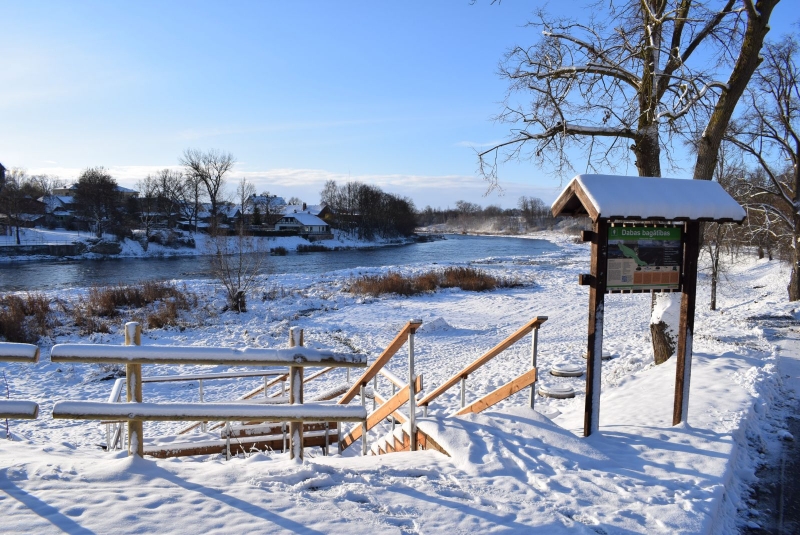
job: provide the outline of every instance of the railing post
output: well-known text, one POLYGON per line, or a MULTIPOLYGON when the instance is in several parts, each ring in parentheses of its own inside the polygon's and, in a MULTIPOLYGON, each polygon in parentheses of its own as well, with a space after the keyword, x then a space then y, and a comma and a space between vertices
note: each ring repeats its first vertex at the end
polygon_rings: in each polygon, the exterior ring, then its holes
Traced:
MULTIPOLYGON (((409 396, 409 414, 410 436, 410 450, 415 452, 417 448, 416 417, 416 394, 414 368, 414 342, 416 329, 412 327, 409 331, 408 338, 408 351, 409 359, 408 374, 409 396)), ((422 320, 411 320, 411 323, 420 324, 422 320)))
MULTIPOLYGON (((393 414, 389 416, 392 418, 391 427, 392 433, 394 433, 396 425, 396 419, 393 414)), ((396 393, 396 386, 392 381, 392 395, 393 397, 396 393)))
MULTIPOLYGON (((199 402, 202 403, 204 402, 204 396, 203 381, 201 378, 199 381, 199 402)), ((206 433, 207 427, 207 422, 202 422, 201 425, 201 430, 206 433)))
POLYGON ((378 375, 376 374, 373 379, 373 411, 375 411, 377 406, 377 399, 375 393, 376 395, 377 389, 377 383, 378 375))
MULTIPOLYGON (((303 423, 294 421, 289 423, 290 447, 290 458, 300 462, 303 460, 303 423)), ((289 404, 303 404, 303 367, 299 366, 291 366, 289 373, 290 385, 289 404)), ((290 330, 290 338, 289 343, 290 347, 303 346, 304 342, 303 337, 303 330, 297 327, 292 327, 290 330)))
MULTIPOLYGON (((538 333, 539 328, 535 326, 532 333, 532 362, 531 367, 536 369, 537 365, 538 333)), ((530 408, 533 409, 535 404, 536 380, 531 386, 530 395, 530 408)), ((538 373, 537 376, 538 379, 538 373)))
POLYGON ((231 429, 230 422, 226 421, 225 425, 226 439, 226 460, 230 460, 231 458, 230 441, 231 433, 231 429))
POLYGON ((466 382, 467 376, 462 376, 460 381, 461 385, 461 398, 460 400, 461 408, 464 408, 466 404, 466 382))
MULTIPOLYGON (((126 378, 127 402, 142 402, 142 364, 126 364, 126 378)), ((144 446, 143 445, 143 421, 129 420, 127 425, 128 431, 128 450, 129 456, 136 455, 143 457, 144 446)), ((125 341, 125 345, 141 345, 141 327, 139 323, 135 322, 129 322, 124 325, 125 341)))

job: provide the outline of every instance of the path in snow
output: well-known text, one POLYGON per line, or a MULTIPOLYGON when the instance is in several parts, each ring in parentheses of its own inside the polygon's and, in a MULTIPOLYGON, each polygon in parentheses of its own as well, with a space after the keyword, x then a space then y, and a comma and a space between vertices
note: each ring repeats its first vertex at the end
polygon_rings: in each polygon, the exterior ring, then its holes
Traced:
POLYGON ((775 533, 780 535, 800 532, 800 480, 796 477, 800 469, 800 445, 797 440, 800 436, 800 352, 800 323, 789 317, 780 316, 773 318, 759 318, 764 325, 765 334, 776 347, 778 354, 778 367, 786 394, 787 406, 784 410, 788 434, 783 441, 779 452, 774 452, 762 468, 756 473, 759 480, 753 491, 761 519, 759 528, 754 524, 743 531, 747 534, 775 533))

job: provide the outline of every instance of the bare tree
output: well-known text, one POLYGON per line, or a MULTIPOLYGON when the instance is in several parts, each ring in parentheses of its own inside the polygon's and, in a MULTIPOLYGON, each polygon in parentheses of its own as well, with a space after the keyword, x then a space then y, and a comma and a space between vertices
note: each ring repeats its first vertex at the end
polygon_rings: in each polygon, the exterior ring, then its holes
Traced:
POLYGON ((216 232, 218 224, 218 216, 219 206, 224 202, 223 195, 226 174, 232 169, 236 161, 232 154, 212 149, 206 152, 195 149, 186 149, 180 159, 180 163, 186 167, 187 173, 195 178, 205 187, 210 202, 211 228, 212 233, 216 232))
POLYGON ((240 224, 244 225, 246 218, 246 214, 247 206, 252 203, 251 197, 255 196, 256 189, 254 185, 245 178, 241 178, 237 185, 236 196, 238 202, 240 214, 240 224))
POLYGON ((212 272, 225 288, 227 301, 226 310, 234 311, 239 313, 247 311, 247 292, 252 289, 256 282, 267 257, 267 252, 259 249, 255 240, 247 236, 241 229, 235 237, 215 236, 215 250, 211 262, 212 272))
POLYGON ((800 174, 800 66, 797 61, 800 56, 800 46, 794 37, 788 36, 779 42, 766 46, 763 63, 754 77, 754 86, 748 92, 748 109, 741 121, 734 124, 726 140, 737 147, 758 166, 759 173, 746 184, 749 190, 746 205, 749 212, 758 214, 762 222, 762 232, 787 242, 792 250, 792 269, 788 292, 790 301, 800 300, 800 174))
POLYGON ((158 192, 160 208, 167 221, 168 228, 174 227, 176 218, 181 212, 181 205, 185 198, 185 186, 183 174, 181 172, 165 168, 157 172, 155 176, 158 186, 158 192))
MULTIPOLYGON (((676 135, 694 140, 704 128, 711 109, 735 105, 739 94, 727 85, 733 81, 747 85, 747 70, 760 49, 771 12, 778 0, 721 0, 713 3, 694 0, 629 0, 620 2, 597 2, 590 11, 606 15, 583 22, 550 19, 543 11, 538 13, 539 22, 529 24, 542 30, 542 38, 535 46, 511 48, 501 63, 500 74, 510 85, 499 120, 521 126, 513 130, 509 139, 479 153, 479 170, 492 187, 497 185, 497 162, 512 159, 531 159, 539 165, 548 165, 563 175, 575 171, 567 152, 576 148, 584 154, 588 171, 627 163, 632 152, 639 176, 662 176, 662 154, 669 159, 669 148, 676 135), (530 96, 530 100, 515 100, 519 95, 530 96), (709 57, 719 58, 715 64, 709 57)), ((714 110, 709 127, 724 129, 730 116, 714 110)), ((703 163, 712 147, 715 162, 718 144, 702 149, 703 163)), ((703 178, 711 178, 712 164, 703 178)))
POLYGON ((144 179, 140 180, 136 183, 136 187, 139 192, 139 220, 142 226, 144 233, 144 240, 142 244, 143 249, 147 252, 149 245, 149 240, 153 232, 153 230, 159 216, 159 200, 160 194, 159 181, 157 176, 149 175, 144 179))
POLYGON ((743 36, 739 44, 735 63, 725 84, 720 85, 716 102, 696 144, 697 154, 693 178, 698 179, 709 179, 712 175, 718 158, 720 146, 736 107, 751 79, 762 60, 761 52, 769 27, 769 21, 773 10, 780 0, 742 0, 740 9, 747 18, 743 36))

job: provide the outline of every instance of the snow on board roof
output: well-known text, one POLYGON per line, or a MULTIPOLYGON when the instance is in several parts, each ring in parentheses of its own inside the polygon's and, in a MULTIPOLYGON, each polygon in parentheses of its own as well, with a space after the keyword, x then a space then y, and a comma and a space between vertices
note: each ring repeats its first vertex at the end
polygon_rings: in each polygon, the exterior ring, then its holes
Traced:
POLYGON ((587 174, 574 177, 570 183, 552 205, 551 209, 554 216, 588 214, 593 221, 600 219, 673 220, 727 221, 741 223, 746 217, 745 211, 717 182, 702 180, 587 174))

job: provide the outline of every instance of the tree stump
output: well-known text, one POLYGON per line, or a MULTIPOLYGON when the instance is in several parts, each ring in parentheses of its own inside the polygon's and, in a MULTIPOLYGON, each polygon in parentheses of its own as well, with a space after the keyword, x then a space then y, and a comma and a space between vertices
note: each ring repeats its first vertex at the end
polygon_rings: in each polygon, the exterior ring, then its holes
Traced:
POLYGON ((669 330, 669 326, 663 321, 658 322, 660 323, 650 324, 651 336, 652 340, 655 364, 660 365, 667 361, 675 351, 676 346, 676 342, 669 330))

